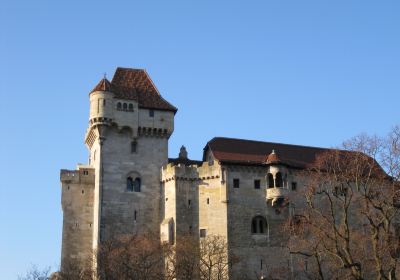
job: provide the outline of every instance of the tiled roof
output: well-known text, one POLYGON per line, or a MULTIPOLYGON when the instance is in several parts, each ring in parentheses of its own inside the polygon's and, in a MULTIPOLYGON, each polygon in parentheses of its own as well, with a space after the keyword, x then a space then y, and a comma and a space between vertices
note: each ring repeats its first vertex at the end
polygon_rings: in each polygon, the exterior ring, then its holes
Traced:
POLYGON ((278 164, 282 162, 279 157, 275 151, 276 150, 272 150, 272 151, 267 157, 265 162, 268 164, 278 164))
POLYGON ((93 89, 91 92, 100 91, 111 91, 111 83, 105 78, 103 78, 93 89))
POLYGON ((102 82, 107 85, 109 84, 109 89, 115 94, 115 98, 133 100, 137 101, 141 108, 155 109, 168 111, 177 112, 177 108, 164 99, 160 94, 145 70, 141 69, 122 68, 118 67, 110 84, 105 78, 98 84, 92 92, 98 90, 102 90, 101 86, 102 82))
POLYGON ((204 157, 207 150, 211 149, 213 156, 218 160, 222 162, 257 165, 268 163, 266 160, 273 150, 279 155, 279 161, 284 164, 297 168, 307 168, 312 167, 316 160, 316 156, 330 150, 323 148, 312 147, 275 143, 229 138, 217 137, 209 141, 204 152, 204 157))
POLYGON ((388 178, 388 176, 379 164, 373 159, 367 155, 356 151, 337 150, 326 148, 313 147, 287 144, 267 142, 228 138, 216 137, 209 141, 204 149, 203 161, 206 160, 207 151, 210 149, 214 157, 219 161, 223 163, 245 165, 257 165, 280 164, 286 165, 295 168, 304 169, 317 167, 317 159, 327 152, 332 151, 339 152, 339 156, 343 158, 344 162, 351 158, 358 160, 374 161, 373 173, 377 176, 383 178, 388 178))

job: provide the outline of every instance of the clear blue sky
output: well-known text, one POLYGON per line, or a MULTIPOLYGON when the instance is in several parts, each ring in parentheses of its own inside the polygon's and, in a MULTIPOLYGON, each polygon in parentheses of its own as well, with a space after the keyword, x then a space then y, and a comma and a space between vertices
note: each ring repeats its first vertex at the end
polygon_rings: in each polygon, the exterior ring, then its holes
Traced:
POLYGON ((177 156, 180 145, 185 144, 192 158, 200 159, 205 143, 215 136, 223 136, 329 147, 339 145, 343 140, 362 132, 383 135, 394 125, 400 123, 400 1, 320 1, 284 1, 100 1, 26 1, 2 0, 0 7, 0 117, 2 124, 0 143, 0 261, 1 279, 15 279, 17 274, 25 271, 31 263, 56 266, 60 260, 62 216, 60 201, 59 168, 74 169, 77 163, 88 161, 83 139, 88 120, 88 93, 106 71, 110 79, 117 66, 146 68, 162 95, 178 108, 175 131, 170 140, 170 156, 177 156))

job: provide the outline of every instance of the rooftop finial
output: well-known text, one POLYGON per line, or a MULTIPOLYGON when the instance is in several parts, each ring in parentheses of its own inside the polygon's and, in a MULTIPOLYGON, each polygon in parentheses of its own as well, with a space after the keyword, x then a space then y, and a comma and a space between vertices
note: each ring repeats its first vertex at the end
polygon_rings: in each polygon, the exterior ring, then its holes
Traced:
POLYGON ((107 79, 106 75, 108 74, 105 72, 102 74, 104 75, 104 79, 107 79))

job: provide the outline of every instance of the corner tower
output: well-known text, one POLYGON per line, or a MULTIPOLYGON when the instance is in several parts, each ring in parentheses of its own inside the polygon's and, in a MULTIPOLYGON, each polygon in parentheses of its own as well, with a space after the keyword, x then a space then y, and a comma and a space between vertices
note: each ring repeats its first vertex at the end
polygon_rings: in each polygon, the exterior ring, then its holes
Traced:
POLYGON ((111 83, 104 77, 89 94, 90 102, 90 111, 89 124, 85 136, 85 143, 89 151, 89 162, 86 167, 93 176, 91 180, 91 194, 83 204, 90 208, 86 212, 85 221, 88 225, 85 240, 81 240, 82 232, 64 227, 66 222, 70 223, 78 217, 82 217, 82 208, 73 206, 77 198, 66 195, 68 183, 65 169, 62 177, 64 222, 63 233, 63 262, 69 258, 81 258, 76 252, 68 249, 78 242, 95 249, 100 242, 122 234, 131 234, 149 231, 158 234, 161 220, 160 213, 160 173, 161 167, 168 163, 168 140, 174 129, 174 115, 178 110, 165 100, 160 94, 145 70, 139 69, 117 68, 111 83), (65 212, 66 206, 73 210, 65 212), (68 201, 64 201, 68 196, 68 201))

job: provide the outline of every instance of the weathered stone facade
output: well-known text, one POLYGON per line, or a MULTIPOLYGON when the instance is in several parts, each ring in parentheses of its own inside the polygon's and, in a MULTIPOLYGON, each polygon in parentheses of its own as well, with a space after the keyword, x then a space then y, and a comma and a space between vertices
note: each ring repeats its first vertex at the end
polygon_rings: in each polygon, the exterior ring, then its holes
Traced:
POLYGON ((182 148, 180 158, 168 159, 168 139, 173 132, 176 109, 161 97, 145 71, 119 68, 111 83, 104 78, 90 94, 90 118, 85 140, 89 153, 89 164, 73 171, 61 170, 62 194, 62 204, 64 216, 62 254, 62 266, 71 261, 82 261, 104 240, 123 234, 133 234, 149 231, 160 235, 162 241, 173 243, 181 236, 191 234, 200 238, 205 235, 218 235, 226 237, 230 258, 235 255, 240 261, 229 267, 231 278, 259 277, 278 264, 289 274, 293 273, 289 255, 281 245, 285 238, 280 227, 293 210, 295 202, 290 199, 292 193, 301 189, 303 180, 298 171, 312 161, 319 149, 315 148, 231 139, 215 138, 206 145, 202 162, 188 160, 186 151, 182 148), (278 159, 281 154, 286 158, 285 164, 278 159))

